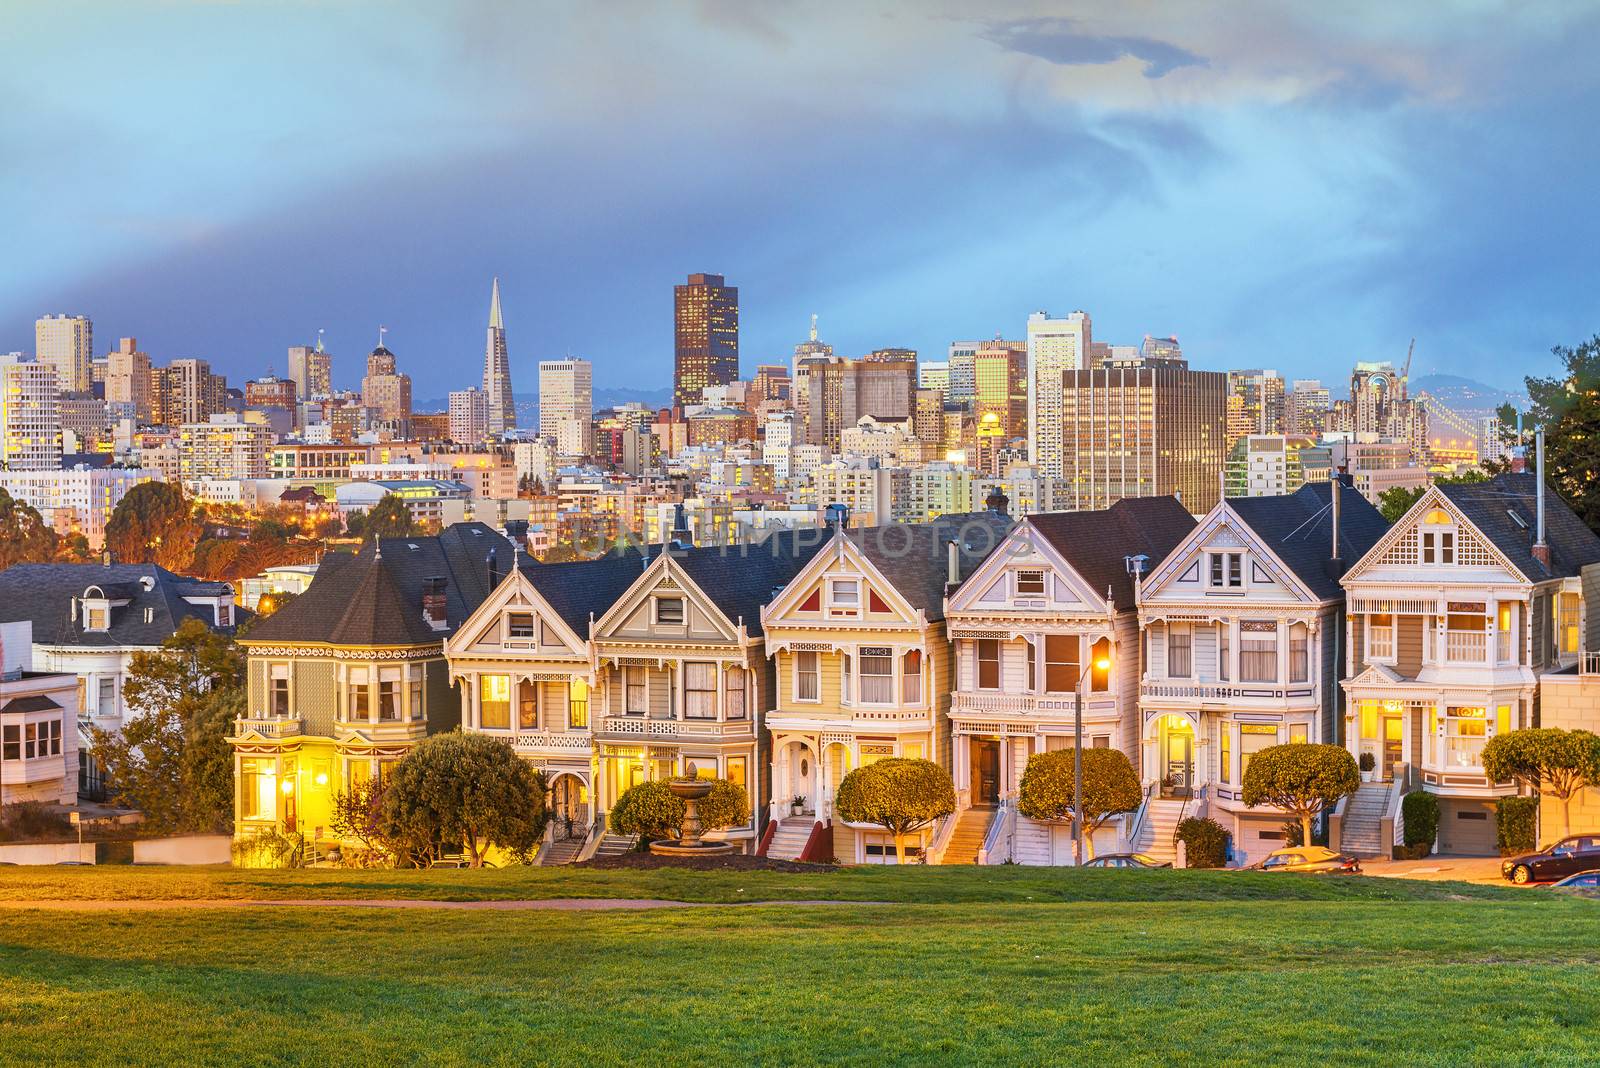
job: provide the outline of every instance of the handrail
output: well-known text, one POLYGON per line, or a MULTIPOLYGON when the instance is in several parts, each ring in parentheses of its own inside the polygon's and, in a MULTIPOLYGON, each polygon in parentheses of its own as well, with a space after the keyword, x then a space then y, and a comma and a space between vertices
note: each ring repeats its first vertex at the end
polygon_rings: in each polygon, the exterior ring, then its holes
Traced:
POLYGON ((1000 863, 1010 859, 1009 838, 1007 829, 1012 823, 1014 816, 1014 800, 1010 797, 1001 797, 986 832, 984 841, 979 853, 978 864, 1000 863), (1002 841, 1007 841, 1006 856, 1000 860, 991 859, 1000 855, 1002 841))
POLYGON ((596 813, 586 838, 575 859, 580 862, 592 859, 604 837, 605 815, 600 813, 596 813))
POLYGON ((1408 792, 1403 783, 1391 782, 1390 786, 1391 794, 1383 818, 1391 820, 1393 831, 1393 846, 1404 845, 1403 804, 1404 798, 1408 792))
POLYGON ((1137 842, 1147 815, 1154 792, 1159 786, 1161 780, 1155 779, 1146 787, 1142 801, 1138 809, 1131 833, 1127 837, 1127 846, 1129 851, 1135 851, 1137 847, 1137 842))
POLYGON ((934 833, 922 854, 921 864, 941 864, 959 819, 960 813, 955 812, 940 819, 934 833))

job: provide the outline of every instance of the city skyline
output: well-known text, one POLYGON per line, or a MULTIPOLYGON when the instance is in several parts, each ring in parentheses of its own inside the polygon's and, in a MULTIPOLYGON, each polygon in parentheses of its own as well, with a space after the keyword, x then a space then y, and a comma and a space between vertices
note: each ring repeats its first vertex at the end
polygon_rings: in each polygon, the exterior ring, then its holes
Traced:
POLYGON ((1276 367, 1287 377, 1329 377, 1356 360, 1399 360, 1417 336, 1416 374, 1448 369, 1504 388, 1554 368, 1549 346, 1579 342, 1594 269, 1580 256, 1596 223, 1582 205, 1597 150, 1582 123, 1600 87, 1572 54, 1598 16, 1578 10, 1382 20, 1281 9, 1256 13, 1249 43, 1185 10, 1141 27, 1112 10, 1018 5, 991 19, 881 5, 823 20, 705 5, 696 12, 497 12, 491 20, 403 7, 378 27, 356 12, 316 20, 295 9, 218 19, 198 5, 108 11, 8 10, 5 20, 39 46, 0 76, 23 107, 0 118, 10 143, 52 145, 40 164, 0 179, 7 202, 32 205, 13 232, 28 254, 0 267, 0 351, 30 351, 36 318, 66 311, 95 320, 98 356, 131 335, 159 362, 197 356, 234 381, 286 370, 282 353, 324 328, 340 385, 349 387, 380 321, 423 398, 472 384, 452 368, 481 358, 482 286, 501 276, 516 380, 531 382, 539 361, 571 354, 594 362, 597 388, 671 382, 672 284, 691 272, 720 272, 741 289, 743 373, 792 351, 813 312, 841 356, 904 345, 930 358, 956 337, 1017 336, 1031 310, 1091 311, 1099 335, 1118 344, 1175 332, 1197 368, 1276 367), (324 99, 325 88, 272 81, 259 107, 234 99, 233 63, 287 53, 350 77, 351 99, 324 99), (704 127, 684 133, 694 99, 714 92, 727 103, 704 127), (132 81, 107 57, 131 44, 155 59, 132 81), (77 80, 38 77, 68 47, 79 59, 77 80), (618 80, 575 77, 604 53, 618 80), (114 150, 121 179, 108 195, 100 157, 114 150), (178 40, 201 64, 163 64, 178 40), (884 77, 908 93, 862 95, 884 77), (557 79, 578 97, 551 111, 557 79), (209 139, 202 158, 184 153, 193 135, 209 139), (997 155, 1019 160, 1014 169, 981 165, 997 155), (47 137, 67 125, 84 131, 68 141, 47 137))

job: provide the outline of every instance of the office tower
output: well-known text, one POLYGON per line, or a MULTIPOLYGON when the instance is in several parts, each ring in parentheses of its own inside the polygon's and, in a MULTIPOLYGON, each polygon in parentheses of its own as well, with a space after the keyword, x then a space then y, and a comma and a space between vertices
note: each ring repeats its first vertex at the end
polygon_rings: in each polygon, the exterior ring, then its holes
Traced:
POLYGON ((1149 361, 1107 362, 1097 369, 1065 371, 1061 396, 1062 468, 1073 510, 1103 509, 1122 498, 1178 493, 1188 511, 1201 515, 1218 502, 1225 459, 1227 375, 1223 372, 1191 371, 1183 361, 1149 361))
POLYGON ((1003 441, 1026 436, 1028 400, 1027 343, 998 340, 982 342, 972 356, 973 384, 972 400, 980 436, 987 433, 1003 441))
POLYGON ((950 383, 950 366, 948 361, 922 362, 918 369, 918 389, 934 389, 939 391, 943 394, 948 391, 950 383))
POLYGON ((92 385, 91 361, 93 353, 92 322, 88 317, 61 314, 42 317, 36 321, 36 361, 55 369, 58 388, 61 392, 88 392, 92 385))
POLYGON ((1161 338, 1146 334, 1139 348, 1139 355, 1147 364, 1172 363, 1187 365, 1177 338, 1173 336, 1161 338))
POLYGON ((448 400, 449 439, 460 444, 480 444, 488 434, 488 395, 481 389, 474 387, 466 390, 450 391, 448 400))
POLYGON ((732 382, 738 377, 739 353, 738 289, 724 285, 723 275, 689 274, 686 284, 675 286, 675 354, 674 401, 680 405, 699 403, 705 386, 732 382))
POLYGON ((1227 372, 1229 397, 1228 445, 1231 450, 1234 443, 1250 434, 1265 435, 1283 433, 1284 379, 1273 369, 1242 369, 1227 372))
POLYGON ((866 362, 899 362, 907 360, 915 362, 918 355, 916 350, 905 348, 883 348, 872 351, 862 358, 866 362))
POLYGON ((270 374, 258 379, 247 381, 244 394, 245 405, 250 408, 278 407, 293 410, 298 386, 292 379, 282 379, 270 374))
POLYGON ((805 444, 824 444, 834 451, 839 448, 842 430, 853 426, 865 415, 882 422, 907 420, 914 417, 917 373, 916 363, 912 360, 871 361, 830 357, 809 357, 802 362, 795 407, 805 427, 805 444))
POLYGON ((818 336, 817 315, 812 314, 808 340, 796 346, 792 363, 792 380, 799 380, 801 363, 809 358, 818 357, 826 358, 834 355, 832 346, 819 340, 818 336))
POLYGON ((211 373, 208 361, 192 358, 172 360, 168 367, 153 370, 151 381, 151 404, 154 421, 173 426, 204 421, 212 415, 226 410, 226 378, 211 373))
POLYGON ((296 384, 297 400, 303 401, 324 398, 331 394, 331 354, 325 352, 320 332, 315 346, 291 346, 288 350, 288 376, 296 384))
POLYGON ((790 369, 786 366, 774 364, 758 365, 746 402, 753 406, 767 401, 778 402, 790 402, 792 382, 790 369))
POLYGON ((1421 401, 1409 399, 1407 378, 1387 362, 1357 362, 1352 374, 1349 409, 1350 429, 1359 436, 1370 435, 1410 443, 1416 460, 1425 461, 1428 454, 1428 420, 1425 406, 1421 401))
POLYGON ((1331 407, 1330 391, 1317 380, 1295 380, 1285 399, 1285 433, 1294 436, 1320 437, 1324 430, 1325 418, 1331 407))
POLYGON ((482 389, 486 395, 488 407, 488 432, 493 437, 516 428, 516 415, 497 276, 493 281, 486 344, 482 389))
POLYGON ((1248 434, 1231 447, 1226 467, 1225 492, 1228 497, 1288 495, 1301 487, 1305 480, 1302 453, 1316 448, 1312 439, 1288 435, 1266 435, 1248 434))
POLYGON ((12 471, 59 470, 62 462, 62 431, 58 407, 59 395, 54 365, 36 360, 25 360, 19 352, 0 357, 0 453, 5 469, 12 471))
POLYGON ((105 399, 108 404, 130 405, 136 420, 146 423, 152 419, 152 371, 149 356, 138 350, 136 338, 121 338, 117 349, 108 355, 105 385, 105 399))
POLYGON ((569 358, 562 360, 542 361, 539 365, 539 432, 541 436, 555 439, 559 453, 568 456, 588 456, 593 449, 593 410, 592 365, 589 360, 569 358))
POLYGON ((1028 400, 1027 415, 1030 460, 1046 477, 1055 478, 1064 476, 1062 391, 1064 372, 1081 370, 1092 340, 1092 323, 1087 313, 1077 310, 1064 319, 1053 319, 1043 310, 1030 315, 1027 325, 1028 400))
POLYGON ((108 373, 109 363, 109 357, 96 357, 91 360, 91 386, 101 386, 103 395, 103 387, 108 373))
POLYGON ((944 409, 945 403, 943 391, 938 388, 918 387, 914 399, 913 432, 925 448, 925 454, 942 455, 945 436, 944 409))
POLYGON ((369 355, 367 362, 367 373, 362 382, 362 405, 373 411, 376 418, 396 436, 403 438, 408 435, 412 400, 411 381, 409 375, 399 372, 395 355, 383 345, 384 330, 380 327, 380 344, 369 355))

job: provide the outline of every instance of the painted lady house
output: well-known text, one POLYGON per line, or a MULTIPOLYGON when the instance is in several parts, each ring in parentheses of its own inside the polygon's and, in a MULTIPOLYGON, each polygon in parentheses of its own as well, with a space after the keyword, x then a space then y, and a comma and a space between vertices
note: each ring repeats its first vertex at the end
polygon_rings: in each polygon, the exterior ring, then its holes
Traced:
POLYGON ((1439 851, 1488 855, 1496 852, 1493 800, 1514 791, 1513 785, 1489 782, 1481 767, 1481 754, 1488 739, 1512 729, 1539 725, 1538 676, 1577 664, 1581 648, 1582 567, 1600 560, 1600 541, 1554 491, 1548 491, 1533 474, 1502 474, 1482 483, 1435 484, 1345 576, 1349 618, 1346 744, 1354 755, 1371 754, 1397 836, 1403 829, 1397 814, 1399 795, 1415 788, 1433 792, 1440 801, 1439 851))
POLYGON ((579 857, 602 827, 593 803, 596 763, 593 724, 597 670, 589 645, 589 629, 640 576, 640 555, 611 555, 587 562, 544 564, 524 557, 444 645, 452 680, 460 686, 462 728, 508 741, 519 755, 547 776, 552 816, 539 864, 561 864, 579 857))
MULTIPOLYGON (((1012 521, 1001 513, 956 514, 925 524, 835 530, 827 543, 762 612, 768 647, 778 667, 775 703, 767 718, 772 747, 772 813, 775 829, 765 855, 783 858, 837 859, 846 863, 891 863, 896 855, 891 836, 876 828, 835 823, 831 805, 839 782, 853 769, 886 757, 923 758, 950 768, 952 757, 948 713, 953 680, 944 616, 945 595, 1003 541, 1012 521)), ((922 833, 919 852, 933 834, 922 833)))
POLYGON ((452 685, 443 644, 499 584, 513 557, 512 543, 481 523, 453 524, 438 536, 371 540, 356 554, 330 554, 307 591, 254 626, 240 642, 247 655, 248 705, 230 737, 236 765, 235 837, 243 839, 264 831, 299 835, 320 848, 337 844, 329 829, 333 795, 365 781, 380 777, 421 738, 459 725, 461 702, 452 685))
POLYGON ((1139 700, 1138 763, 1148 794, 1133 844, 1142 852, 1171 857, 1175 825, 1188 815, 1210 816, 1231 832, 1235 856, 1250 861, 1282 845, 1283 812, 1245 807, 1241 787, 1253 753, 1272 745, 1297 742, 1339 742, 1344 593, 1338 581, 1344 565, 1369 551, 1389 526, 1361 495, 1331 483, 1308 484, 1289 496, 1224 498, 1147 578, 1139 589, 1139 617, 1146 653, 1139 700))
MULTIPOLYGON (((826 532, 807 529, 776 533, 757 544, 694 547, 681 540, 634 561, 637 577, 590 629, 599 705, 592 725, 598 757, 595 802, 603 813, 632 785, 689 773, 724 778, 746 787, 753 817, 749 826, 714 833, 754 853, 768 795, 762 776, 768 759, 763 744, 763 714, 773 700, 773 675, 763 630, 762 609, 820 549, 826 532)), ((631 844, 610 835, 599 847, 612 852, 631 844)))
MULTIPOLYGON (((949 597, 944 611, 955 660, 955 686, 950 713, 953 771, 961 816, 943 863, 1071 863, 1071 838, 1068 830, 1035 823, 1014 811, 1020 778, 1031 755, 1075 746, 1075 709, 1081 699, 1084 746, 1122 749, 1138 767, 1140 643, 1133 577, 1164 559, 1197 526, 1194 519, 1174 497, 1127 498, 1102 511, 1038 514, 1022 518, 998 551, 990 555, 949 597), (1109 672, 1092 669, 1101 659, 1111 662, 1109 672)), ((1116 848, 1121 828, 1115 823, 1102 827, 1094 843, 1097 853, 1116 848)))

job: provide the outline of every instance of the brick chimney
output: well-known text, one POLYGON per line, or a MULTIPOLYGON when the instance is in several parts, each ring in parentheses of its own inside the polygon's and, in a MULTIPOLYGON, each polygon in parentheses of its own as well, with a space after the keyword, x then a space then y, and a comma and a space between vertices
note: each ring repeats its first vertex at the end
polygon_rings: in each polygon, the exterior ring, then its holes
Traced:
POLYGON ((443 630, 448 628, 446 588, 446 578, 434 575, 424 581, 422 597, 422 612, 424 620, 436 630, 443 630))

